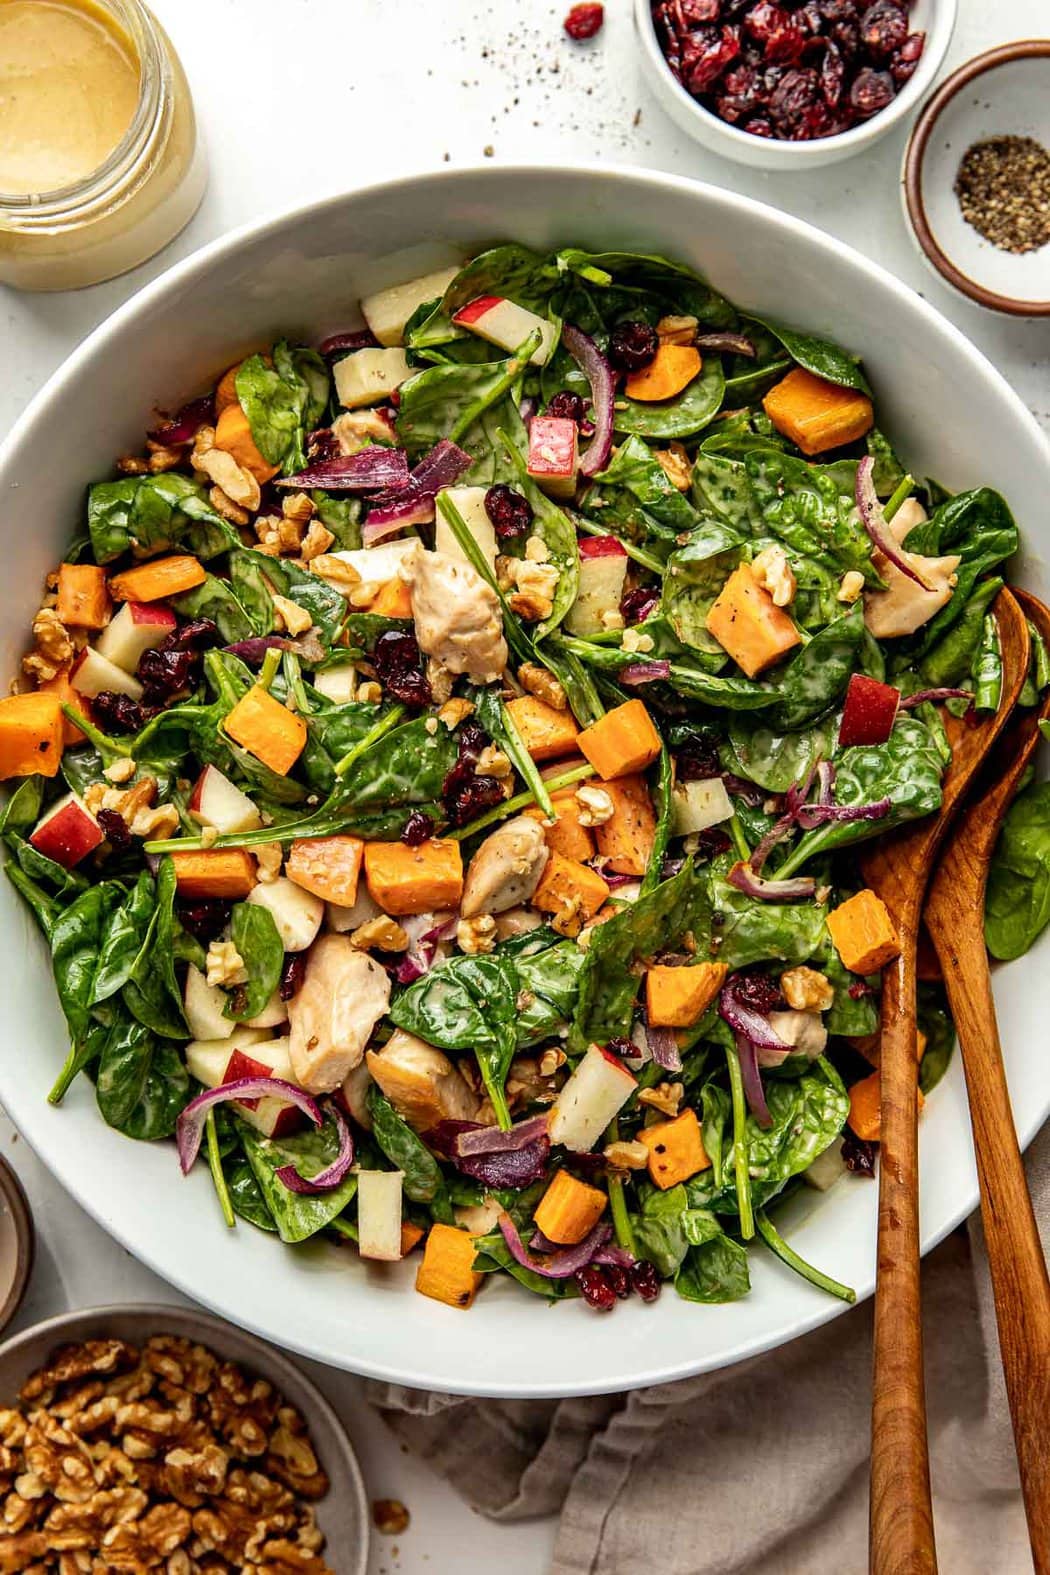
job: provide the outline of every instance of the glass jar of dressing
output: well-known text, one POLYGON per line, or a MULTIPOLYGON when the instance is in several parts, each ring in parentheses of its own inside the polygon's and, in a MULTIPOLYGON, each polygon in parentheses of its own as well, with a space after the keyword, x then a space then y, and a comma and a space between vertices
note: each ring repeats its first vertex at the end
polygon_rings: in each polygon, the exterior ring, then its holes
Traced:
POLYGON ((0 0, 0 280, 26 290, 71 289, 95 283, 131 269, 156 253, 186 225, 202 198, 206 177, 190 92, 182 67, 164 31, 140 0, 0 0))

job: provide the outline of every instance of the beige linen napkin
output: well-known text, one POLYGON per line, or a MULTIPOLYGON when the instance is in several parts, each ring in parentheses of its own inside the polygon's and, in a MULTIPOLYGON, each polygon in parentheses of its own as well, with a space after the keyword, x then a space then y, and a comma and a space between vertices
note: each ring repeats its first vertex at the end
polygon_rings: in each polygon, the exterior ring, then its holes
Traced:
MULTIPOLYGON (((560 1512, 553 1575, 622 1575, 658 1566, 665 1575, 851 1575, 866 1569, 867 1477, 872 1314, 870 1302, 797 1341, 737 1366, 685 1381, 616 1396, 524 1402, 462 1400, 381 1383, 368 1384, 368 1396, 400 1438, 484 1514, 503 1521, 560 1512)), ((941 1569, 953 1575, 1017 1575, 1031 1569, 979 1216, 928 1256, 923 1273, 927 1384, 936 1523, 941 1569)), ((1050 1127, 1033 1144, 1027 1167, 1045 1248, 1050 1237, 1050 1127)))

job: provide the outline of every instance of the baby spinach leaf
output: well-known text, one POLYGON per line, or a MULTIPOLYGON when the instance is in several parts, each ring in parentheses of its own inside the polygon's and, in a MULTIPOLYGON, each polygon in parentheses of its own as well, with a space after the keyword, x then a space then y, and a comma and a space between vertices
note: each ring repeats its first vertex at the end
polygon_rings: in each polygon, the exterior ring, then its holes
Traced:
POLYGON ((548 1279, 521 1265, 513 1257, 501 1233, 498 1230, 476 1240, 477 1254, 473 1266, 477 1273, 492 1273, 502 1270, 509 1274, 526 1289, 550 1302, 577 1297, 579 1292, 573 1279, 548 1279))
POLYGON ((713 912, 723 917, 715 932, 722 939, 717 955, 732 970, 760 961, 776 960, 795 965, 806 962, 820 946, 825 934, 826 907, 813 901, 798 903, 771 903, 750 897, 730 884, 725 877, 735 860, 735 854, 722 854, 709 867, 709 897, 713 912))
POLYGON ((358 812, 384 809, 395 806, 403 808, 440 798, 443 781, 456 762, 458 750, 454 735, 442 726, 433 735, 427 731, 425 718, 419 717, 394 729, 376 743, 349 771, 344 779, 347 805, 358 812))
POLYGON ((123 900, 123 888, 115 881, 104 881, 87 889, 55 915, 50 936, 53 970, 58 994, 73 1040, 82 1039, 88 1028, 94 993, 95 970, 100 948, 110 916, 123 900))
POLYGON ((38 775, 31 775, 21 780, 11 792, 0 816, 0 835, 11 845, 29 836, 39 818, 43 803, 45 779, 38 775))
POLYGON ((690 1245, 674 1281, 677 1294, 686 1300, 707 1304, 718 1304, 738 1300, 750 1292, 750 1282, 747 1252, 743 1246, 725 1234, 714 1215, 704 1209, 689 1209, 684 1216, 684 1225, 690 1245))
POLYGON ((790 327, 770 318, 750 313, 746 316, 768 330, 779 341, 798 364, 815 375, 842 386, 853 388, 870 395, 871 389, 862 371, 859 357, 837 346, 834 342, 790 327))
POLYGON ((974 696, 973 703, 975 710, 994 712, 998 710, 1002 698, 1003 676, 1002 648, 997 620, 991 612, 984 617, 981 639, 973 661, 972 673, 974 696))
POLYGON ((755 719, 743 713, 732 713, 728 726, 729 757, 727 763, 734 773, 750 780, 772 793, 784 793, 792 786, 802 781, 811 768, 821 759, 831 757, 838 731, 834 717, 824 717, 803 730, 786 733, 774 730, 765 717, 755 719))
POLYGON ((502 1127, 510 1124, 504 1089, 507 1072, 517 1044, 516 970, 498 951, 489 955, 459 955, 432 969, 394 1001, 390 1013, 391 1020, 442 1049, 474 1050, 486 1090, 502 1127))
MULTIPOLYGON (((927 646, 919 664, 919 673, 929 687, 950 687, 959 685, 970 673, 983 630, 985 614, 1004 583, 1000 577, 994 576, 979 582, 960 610, 957 619, 932 646, 927 646)), ((924 636, 921 643, 926 644, 924 636)))
POLYGON ((836 464, 817 466, 769 447, 751 450, 742 462, 767 530, 797 553, 812 557, 840 572, 853 569, 862 573, 869 584, 880 583, 871 566, 872 545, 857 519, 854 495, 855 461, 840 461, 836 464))
POLYGON ((109 563, 135 546, 156 551, 183 542, 198 556, 207 559, 241 544, 236 530, 208 503, 203 486, 174 471, 155 475, 135 476, 92 485, 88 495, 88 524, 95 561, 101 564, 109 563))
POLYGON ((332 550, 357 550, 363 546, 361 528, 363 508, 359 499, 348 497, 337 497, 318 489, 310 493, 320 521, 336 537, 332 550))
POLYGON ((665 881, 593 931, 579 978, 579 991, 570 1039, 571 1048, 582 1052, 592 1041, 604 1045, 610 1038, 628 1035, 641 979, 633 966, 662 952, 678 948, 688 931, 695 937, 699 955, 706 955, 710 934, 710 910, 705 877, 689 859, 678 874, 665 881))
POLYGON ((232 1207, 237 1215, 259 1228, 273 1234, 277 1234, 277 1226, 245 1152, 238 1139, 236 1146, 224 1159, 223 1166, 226 1185, 232 1207))
POLYGON ((957 570, 957 584, 950 600, 926 626, 920 645, 921 654, 931 650, 943 633, 961 617, 978 580, 1016 552, 1019 544, 1018 531, 1009 507, 999 493, 990 488, 982 487, 957 494, 940 505, 929 519, 907 532, 906 543, 908 551, 930 556, 958 554, 962 560, 957 570))
POLYGON ((646 895, 657 888, 662 878, 664 862, 674 829, 675 807, 673 795, 674 775, 672 759, 665 743, 661 747, 657 780, 652 794, 657 820, 653 843, 645 873, 641 883, 641 895, 646 895))
POLYGON ((703 512, 713 512, 746 537, 763 526, 763 519, 742 461, 706 450, 703 446, 696 456, 692 476, 692 494, 698 508, 703 512))
POLYGON ((244 549, 231 557, 231 570, 235 583, 239 582, 238 560, 242 576, 245 571, 244 559, 248 559, 263 591, 268 583, 276 587, 277 592, 307 612, 323 643, 329 647, 335 644, 340 634, 347 610, 346 600, 338 590, 322 577, 300 568, 290 560, 271 557, 244 549))
POLYGON ((47 894, 36 882, 32 880, 16 865, 8 860, 3 868, 8 878, 30 908, 45 938, 50 942, 55 918, 59 910, 57 899, 47 894))
POLYGON ((780 696, 769 712, 769 723, 775 728, 787 731, 804 727, 842 698, 854 668, 865 630, 862 602, 858 601, 852 608, 816 634, 774 677, 780 696))
POLYGON ((174 1047, 156 1038, 144 1024, 121 1015, 115 1021, 107 1037, 99 1062, 96 1086, 97 1103, 106 1123, 133 1139, 152 1140, 169 1137, 173 1134, 177 1117, 189 1098, 189 1078, 180 1054, 174 1047))
POLYGON ((700 516, 686 495, 676 489, 646 443, 638 436, 632 435, 621 445, 605 470, 597 473, 594 480, 599 485, 611 488, 625 488, 645 510, 648 517, 672 535, 693 531, 700 523, 700 516))
POLYGON ((680 642, 707 656, 716 658, 719 666, 725 665, 726 651, 707 630, 707 616, 726 582, 741 560, 743 540, 732 528, 717 520, 707 520, 694 531, 686 544, 668 557, 662 589, 661 608, 680 642))
POLYGON ((298 1243, 326 1228, 352 1200, 357 1190, 357 1175, 351 1172, 335 1187, 318 1194, 296 1194, 277 1179, 276 1170, 291 1163, 301 1175, 311 1178, 335 1161, 339 1151, 339 1136, 333 1120, 327 1119, 322 1127, 281 1139, 267 1139, 239 1118, 235 1118, 241 1142, 267 1209, 283 1242, 298 1243))
POLYGON ((237 397, 248 419, 253 439, 262 456, 272 465, 282 466, 285 474, 292 474, 306 465, 305 436, 320 419, 328 403, 329 392, 328 373, 318 353, 299 347, 293 348, 283 341, 274 346, 271 365, 259 354, 249 356, 240 365, 235 378, 237 397))
POLYGON ((183 1011, 181 994, 175 974, 175 941, 177 928, 173 907, 176 888, 174 865, 170 857, 161 858, 156 880, 153 915, 144 941, 124 988, 123 999, 131 1014, 157 1035, 185 1041, 189 1029, 183 1011))
POLYGON ((256 635, 270 634, 275 628, 274 607, 270 585, 277 583, 268 578, 266 569, 276 560, 241 548, 230 553, 230 583, 256 635))
POLYGON ((538 1043, 554 1034, 571 1019, 576 999, 578 979, 586 955, 573 941, 560 939, 552 930, 546 928, 529 933, 530 945, 513 954, 513 963, 517 978, 516 1001, 517 1005, 516 1030, 518 1047, 522 1048, 538 1043))
MULTIPOLYGON (((441 315, 449 318, 461 307, 480 296, 492 294, 504 297, 545 316, 547 304, 558 281, 554 260, 516 243, 507 243, 481 252, 464 266, 450 283, 440 304, 441 315)), ((428 336, 424 333, 421 337, 425 343, 428 336)))
POLYGON ((851 992, 859 983, 856 976, 845 969, 829 937, 814 963, 835 988, 835 1000, 823 1019, 829 1034, 851 1037, 862 1037, 877 1031, 879 1024, 878 980, 874 980, 874 987, 866 993, 854 996, 851 992))
POLYGON ((420 1138, 401 1118, 374 1082, 369 1086, 367 1099, 374 1140, 391 1164, 403 1173, 404 1194, 413 1202, 430 1204, 442 1188, 444 1179, 440 1165, 420 1138))
POLYGON ((588 253, 576 247, 560 250, 552 261, 561 276, 576 275, 590 284, 592 298, 600 304, 605 291, 618 303, 617 317, 630 314, 624 309, 623 292, 628 292, 641 302, 650 297, 648 317, 654 312, 653 321, 668 313, 695 316, 704 326, 725 328, 736 324, 736 312, 731 304, 690 268, 655 254, 638 254, 627 252, 588 253))
POLYGON ((512 479, 512 470, 504 445, 497 436, 502 427, 514 446, 525 443, 525 432, 511 390, 507 387, 508 369, 518 375, 508 359, 473 364, 450 364, 430 367, 418 373, 401 386, 397 422, 398 438, 414 457, 432 448, 437 442, 458 432, 454 439, 475 461, 462 480, 477 485, 512 479))
POLYGON ((680 394, 671 399, 657 402, 642 402, 623 397, 617 400, 614 412, 614 427, 617 432, 635 433, 654 439, 680 439, 692 436, 709 424, 721 407, 725 391, 725 382, 721 364, 716 356, 705 360, 700 372, 680 394))
POLYGON ((875 460, 872 477, 877 497, 887 500, 904 480, 907 474, 890 441, 878 428, 873 428, 867 435, 865 442, 868 454, 875 460))
POLYGON ((1050 922, 1050 782, 1031 785, 1016 797, 1004 820, 990 866, 985 909, 985 939, 992 957, 1009 961, 1026 953, 1050 922))
POLYGON ((653 1190, 644 1200, 640 1213, 632 1217, 632 1226, 639 1257, 653 1262, 661 1278, 668 1278, 676 1273, 686 1256, 689 1246, 683 1221, 689 1205, 684 1185, 678 1185, 666 1191, 653 1190))
POLYGON ((92 986, 92 1004, 98 1004, 119 992, 132 976, 133 968, 146 939, 154 911, 154 880, 148 871, 142 871, 133 889, 111 913, 102 932, 92 986))
POLYGON ((229 644, 248 639, 259 632, 227 581, 210 574, 202 584, 172 600, 173 607, 182 616, 188 618, 209 618, 215 623, 224 642, 229 644))
POLYGON ((224 1008, 224 1015, 242 1021, 250 1019, 262 1012, 279 985, 284 958, 284 948, 272 914, 259 904, 241 902, 234 905, 231 916, 231 938, 248 974, 247 982, 239 987, 224 1008))
POLYGON ((58 897, 65 897, 85 891, 89 885, 86 877, 76 870, 69 870, 41 852, 30 843, 17 838, 12 834, 6 838, 18 864, 28 877, 52 887, 58 897))

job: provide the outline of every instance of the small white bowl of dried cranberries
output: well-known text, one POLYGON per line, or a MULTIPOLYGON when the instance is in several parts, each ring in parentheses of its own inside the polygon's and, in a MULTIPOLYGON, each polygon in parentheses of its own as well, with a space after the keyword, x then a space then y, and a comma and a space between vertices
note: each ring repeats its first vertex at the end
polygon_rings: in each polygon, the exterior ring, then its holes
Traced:
POLYGON ((802 169, 840 161, 864 150, 911 114, 931 85, 943 61, 955 24, 958 0, 635 0, 635 16, 646 76, 663 107, 682 128, 713 152, 750 165, 775 169, 802 169))

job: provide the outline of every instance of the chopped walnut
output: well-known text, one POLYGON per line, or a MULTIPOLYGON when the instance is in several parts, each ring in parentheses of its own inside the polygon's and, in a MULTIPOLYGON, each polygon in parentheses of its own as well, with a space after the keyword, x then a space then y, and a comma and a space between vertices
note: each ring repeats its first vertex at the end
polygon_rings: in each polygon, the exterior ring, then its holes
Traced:
POLYGON ((550 918, 551 927, 558 933, 568 938, 575 938, 579 935, 584 923, 582 905, 578 897, 566 897, 558 909, 550 918))
POLYGON ((191 455, 191 461, 195 470, 204 475, 217 486, 237 505, 252 512, 258 511, 261 500, 261 492, 258 480, 236 461, 230 453, 213 446, 200 452, 195 445, 191 455))
POLYGON ((864 577, 859 571, 849 570, 843 576, 839 584, 837 595, 838 600, 848 604, 856 603, 864 588, 864 577))
POLYGON ((146 447, 148 452, 148 469, 151 474, 158 474, 178 468, 183 462, 183 449, 176 447, 169 447, 153 440, 147 439, 146 447))
POLYGON ((300 545, 300 555, 303 563, 308 564, 320 556, 327 554, 329 548, 335 541, 335 535, 319 520, 312 520, 300 545))
POLYGON ((653 458, 658 462, 673 487, 682 492, 687 492, 691 486, 692 465, 687 452, 680 442, 672 442, 665 450, 652 450, 653 458))
POLYGON ((116 462, 116 467, 121 474, 132 476, 149 474, 149 462, 140 456, 133 456, 125 455, 118 458, 116 462))
POLYGON ((610 1167, 615 1170, 624 1171, 644 1169, 648 1163, 649 1151, 643 1142, 619 1140, 606 1146, 603 1151, 603 1156, 610 1167))
POLYGON ((243 960, 234 943, 228 940, 213 940, 209 945, 206 957, 206 973, 207 983, 212 986, 230 986, 245 983, 249 976, 243 960))
POLYGON ((305 633, 312 625, 312 618, 309 612, 291 600, 279 594, 273 594, 272 601, 278 624, 290 635, 294 637, 305 633))
POLYGON ((512 773, 512 766, 508 757, 498 746, 490 744, 485 746, 478 755, 475 770, 478 775, 490 776, 498 779, 509 777, 512 773))
POLYGON ((280 543, 280 517, 272 515, 258 515, 254 521, 252 526, 257 540, 261 547, 267 548, 272 547, 279 549, 280 543))
POLYGON ((553 610, 553 603, 551 599, 532 591, 514 591, 508 599, 511 609, 526 622, 539 622, 550 616, 553 610))
POLYGON ((456 930, 456 941, 461 950, 469 955, 485 954, 493 951, 496 943, 496 923, 491 914, 483 914, 473 918, 462 919, 458 922, 456 930))
POLYGON ((38 682, 45 682, 55 677, 62 668, 72 661, 75 651, 73 640, 52 606, 44 606, 37 612, 32 625, 32 631, 35 642, 35 649, 23 659, 22 666, 25 672, 36 678, 38 682))
POLYGON ((379 410, 368 409, 343 413, 332 422, 331 430, 344 456, 349 456, 376 441, 386 444, 393 443, 396 434, 388 417, 379 410))
POLYGON ((350 938, 353 945, 362 950, 368 950, 374 947, 387 952, 400 952, 406 950, 409 944, 409 937, 404 928, 391 918, 385 915, 381 915, 360 926, 352 932, 350 938))
POLYGON ((780 978, 780 988, 789 1006, 796 1010, 823 1012, 829 1010, 834 1003, 835 995, 834 987, 824 974, 805 966, 799 966, 784 972, 780 978))
POLYGON ((519 668, 517 678, 527 693, 531 694, 557 710, 565 712, 568 708, 568 700, 562 685, 555 675, 546 668, 538 664, 526 662, 519 668))
MULTIPOLYGON (((443 706, 450 700, 455 676, 443 663, 433 656, 427 656, 426 675, 433 702, 439 706, 443 706)), ((458 703, 468 704, 473 709, 472 703, 463 701, 458 703)))
POLYGON ((618 609, 607 609, 601 615, 601 623, 604 630, 609 631, 624 629, 624 616, 618 609))
POLYGON ((634 627, 629 627, 624 630, 621 646, 623 650, 633 654, 649 654, 654 648, 654 642, 652 636, 634 627))
POLYGON ((267 884, 274 882, 280 876, 283 860, 283 847, 279 841, 254 846, 252 850, 257 862, 257 873, 260 883, 267 884))
POLYGON ((751 571, 756 580, 769 594, 776 607, 787 607, 795 597, 797 586, 796 578, 786 554, 781 546, 774 544, 763 549, 751 562, 751 571))
POLYGON ((539 1058, 538 1067, 541 1076, 545 1078, 551 1077, 567 1062, 567 1057, 564 1051, 552 1047, 542 1052, 539 1058))
POLYGON ((549 548, 543 538, 536 534, 531 534, 525 542, 524 557, 526 562, 543 564, 548 562, 550 558, 549 548))
MULTIPOLYGON (((209 500, 218 514, 231 523, 240 527, 246 527, 250 521, 250 514, 246 509, 239 505, 218 485, 213 485, 209 490, 209 500)), ((260 551, 269 550, 266 546, 260 545, 260 551)))
POLYGON ((375 599, 381 587, 378 581, 360 581, 348 590, 348 600, 351 606, 357 609, 367 609, 375 599))
POLYGON ((345 594, 360 583, 361 577, 357 570, 347 561, 335 555, 323 554, 312 559, 309 564, 310 571, 321 577, 345 594))
POLYGON ((474 709, 473 702, 463 698, 451 698, 443 703, 438 713, 438 719, 449 731, 453 731, 457 726, 473 713, 474 709))
POLYGON ((615 810, 613 800, 607 789, 591 782, 584 782, 575 790, 575 800, 578 807, 578 817, 580 825, 592 828, 606 824, 613 817, 615 810))
POLYGON ((670 1083, 665 1081, 653 1087, 640 1090, 637 1097, 639 1103, 650 1107, 670 1119, 674 1119, 678 1114, 685 1087, 681 1082, 670 1083))
POLYGON ((173 804, 138 809, 127 823, 132 835, 144 840, 149 838, 162 839, 172 836, 179 826, 180 820, 177 808, 173 804))
POLYGON ((277 541, 280 552, 286 555, 297 555, 300 550, 302 541, 305 531, 305 523, 294 518, 281 515, 277 520, 276 531, 277 541))
POLYGON ((287 519, 303 524, 308 523, 313 517, 316 512, 316 507, 307 493, 300 491, 285 496, 282 500, 282 515, 287 519))
POLYGON ((111 783, 118 785, 128 782, 135 774, 137 768, 134 760, 129 756, 124 756, 117 759, 104 769, 103 776, 111 783))
POLYGON ((365 703, 380 703, 383 694, 382 687, 378 682, 370 680, 359 684, 356 696, 357 701, 365 703))
POLYGON ((662 344, 690 345, 694 343, 699 325, 696 316, 672 314, 661 318, 657 324, 657 333, 662 344))

